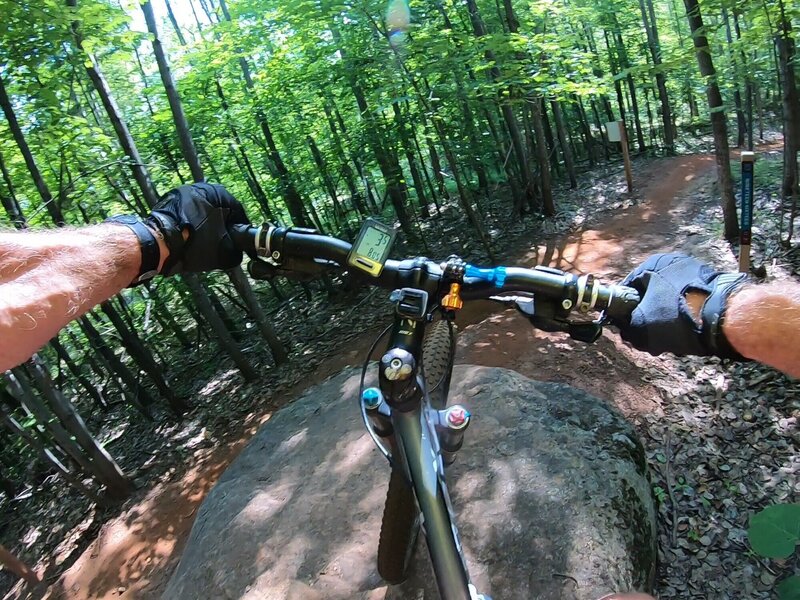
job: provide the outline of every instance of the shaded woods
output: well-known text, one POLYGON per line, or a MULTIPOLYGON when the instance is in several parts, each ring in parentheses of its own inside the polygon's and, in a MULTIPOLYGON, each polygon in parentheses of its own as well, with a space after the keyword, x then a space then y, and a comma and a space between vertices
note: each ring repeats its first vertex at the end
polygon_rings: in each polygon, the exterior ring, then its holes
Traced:
MULTIPOLYGON (((674 0, 512 0, 414 0, 410 2, 299 0, 155 0, 141 3, 110 0, 43 0, 29 5, 0 0, 0 106, 1 225, 18 229, 97 223, 113 213, 146 214, 165 190, 202 179, 222 182, 246 205, 250 218, 307 227, 351 239, 367 214, 398 224, 411 248, 424 248, 428 224, 446 219, 459 224, 457 236, 473 241, 479 259, 490 262, 501 244, 498 225, 520 219, 537 220, 558 214, 553 187, 575 187, 578 173, 621 158, 619 144, 608 141, 606 122, 624 120, 632 153, 671 154, 688 150, 699 136, 713 135, 725 239, 738 236, 728 141, 751 149, 773 122, 784 130, 784 163, 781 189, 787 214, 796 212, 800 139, 795 32, 798 6, 775 0, 765 2, 674 0)), ((16 497, 54 478, 103 506, 125 499, 135 487, 112 453, 95 437, 108 411, 122 411, 126 420, 170 421, 194 409, 182 384, 190 377, 180 365, 189 356, 230 360, 244 380, 256 380, 265 369, 279 368, 292 349, 274 316, 285 303, 337 292, 339 281, 305 284, 277 280, 252 286, 240 268, 230 272, 159 280, 122 293, 68 326, 30 361, 4 374, 0 388, 0 498, 9 512, 16 497)))

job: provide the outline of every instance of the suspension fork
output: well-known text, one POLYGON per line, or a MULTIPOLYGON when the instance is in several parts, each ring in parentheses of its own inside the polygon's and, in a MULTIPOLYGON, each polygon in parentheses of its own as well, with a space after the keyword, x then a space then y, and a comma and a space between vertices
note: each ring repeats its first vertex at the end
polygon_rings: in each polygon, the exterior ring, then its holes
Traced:
POLYGON ((470 600, 473 596, 470 590, 469 579, 447 489, 437 427, 439 420, 423 401, 425 383, 418 373, 426 322, 397 316, 390 339, 389 348, 380 361, 379 379, 381 392, 390 409, 395 459, 400 461, 412 484, 423 519, 423 525, 430 556, 442 600, 470 600))

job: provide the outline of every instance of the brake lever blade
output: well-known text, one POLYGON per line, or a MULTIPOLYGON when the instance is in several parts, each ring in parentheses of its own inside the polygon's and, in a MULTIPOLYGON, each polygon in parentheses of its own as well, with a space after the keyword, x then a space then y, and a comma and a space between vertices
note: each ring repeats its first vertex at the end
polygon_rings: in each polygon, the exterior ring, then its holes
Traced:
POLYGON ((535 314, 535 304, 533 295, 525 295, 521 296, 492 296, 488 299, 499 303, 511 305, 513 304, 518 311, 529 318, 533 317, 535 314))

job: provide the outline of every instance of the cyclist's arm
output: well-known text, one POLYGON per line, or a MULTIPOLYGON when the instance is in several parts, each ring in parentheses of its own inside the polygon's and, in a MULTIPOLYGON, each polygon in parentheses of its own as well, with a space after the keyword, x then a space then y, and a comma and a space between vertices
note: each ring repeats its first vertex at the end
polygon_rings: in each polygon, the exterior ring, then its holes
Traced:
POLYGON ((774 282, 769 284, 756 286, 748 286, 733 294, 729 300, 723 324, 723 331, 726 338, 737 351, 744 356, 774 367, 794 377, 800 377, 800 288, 800 284, 787 282, 774 282))
MULTIPOLYGON (((24 361, 56 334, 66 324, 117 293, 135 279, 141 266, 141 250, 136 236, 129 228, 115 224, 103 224, 79 229, 66 228, 44 232, 0 232, 0 373, 24 361)), ((160 269, 168 253, 163 241, 159 239, 161 254, 160 269)))

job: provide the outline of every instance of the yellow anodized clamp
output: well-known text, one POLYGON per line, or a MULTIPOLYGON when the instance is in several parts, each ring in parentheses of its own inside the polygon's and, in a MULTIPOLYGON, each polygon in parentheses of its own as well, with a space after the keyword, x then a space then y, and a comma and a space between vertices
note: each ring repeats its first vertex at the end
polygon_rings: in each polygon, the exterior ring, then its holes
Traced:
POLYGON ((462 309, 463 302, 460 296, 460 284, 456 283, 452 283, 450 286, 450 292, 442 300, 441 304, 443 308, 454 310, 462 309))

